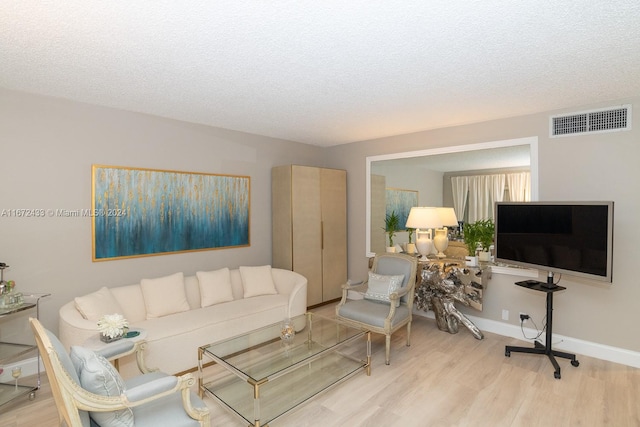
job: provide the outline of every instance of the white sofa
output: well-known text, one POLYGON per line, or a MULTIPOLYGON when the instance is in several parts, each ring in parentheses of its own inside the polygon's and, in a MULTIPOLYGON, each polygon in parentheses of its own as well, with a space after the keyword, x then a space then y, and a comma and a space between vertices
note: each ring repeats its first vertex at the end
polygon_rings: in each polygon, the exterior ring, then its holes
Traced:
MULTIPOLYGON (((147 366, 169 373, 179 373, 196 368, 198 347, 305 313, 307 305, 307 279, 298 273, 268 266, 242 267, 234 270, 224 269, 184 277, 181 273, 154 279, 144 279, 138 284, 101 289, 93 293, 77 298, 61 307, 59 314, 59 338, 66 347, 85 344, 90 338, 94 341, 98 333, 97 320, 105 314, 121 313, 128 320, 130 329, 144 329, 147 343, 145 357, 147 366)), ((134 355, 121 359, 119 365, 122 375, 126 377, 139 373, 134 355)))

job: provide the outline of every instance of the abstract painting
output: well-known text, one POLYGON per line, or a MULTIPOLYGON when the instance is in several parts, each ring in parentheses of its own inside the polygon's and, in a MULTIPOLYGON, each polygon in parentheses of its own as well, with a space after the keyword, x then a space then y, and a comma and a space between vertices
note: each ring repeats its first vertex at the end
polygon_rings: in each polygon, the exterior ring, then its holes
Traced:
POLYGON ((250 177, 244 176, 225 175, 94 165, 92 169, 92 210, 93 260, 95 261, 232 247, 249 246, 250 177))
POLYGON ((411 207, 418 206, 418 191, 392 188, 386 188, 386 215, 391 215, 392 211, 399 217, 399 230, 405 230, 405 226, 411 207))

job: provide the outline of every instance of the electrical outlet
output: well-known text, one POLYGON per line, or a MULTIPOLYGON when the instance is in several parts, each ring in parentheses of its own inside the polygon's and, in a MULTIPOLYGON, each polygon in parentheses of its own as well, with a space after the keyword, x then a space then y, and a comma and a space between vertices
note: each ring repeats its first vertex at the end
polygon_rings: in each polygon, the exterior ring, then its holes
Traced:
POLYGON ((502 312, 502 320, 508 321, 509 319, 509 310, 503 309, 502 312))
POLYGON ((531 317, 527 314, 522 312, 519 313, 520 319, 522 324, 526 324, 528 319, 531 317))

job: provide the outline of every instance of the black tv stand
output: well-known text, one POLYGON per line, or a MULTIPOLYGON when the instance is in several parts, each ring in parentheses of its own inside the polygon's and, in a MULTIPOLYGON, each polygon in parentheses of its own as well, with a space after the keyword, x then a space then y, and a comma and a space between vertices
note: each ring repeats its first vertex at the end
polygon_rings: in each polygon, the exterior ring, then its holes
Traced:
POLYGON ((555 357, 567 358, 571 360, 571 365, 575 367, 579 366, 579 362, 574 354, 558 351, 552 349, 552 322, 553 300, 553 293, 567 288, 553 284, 552 280, 548 280, 546 283, 533 280, 525 280, 527 281, 515 282, 516 285, 530 289, 546 293, 546 314, 547 322, 545 338, 545 346, 536 340, 533 347, 505 346, 505 356, 510 358, 511 352, 516 352, 547 355, 554 368, 554 376, 557 380, 561 378, 561 369, 555 357))

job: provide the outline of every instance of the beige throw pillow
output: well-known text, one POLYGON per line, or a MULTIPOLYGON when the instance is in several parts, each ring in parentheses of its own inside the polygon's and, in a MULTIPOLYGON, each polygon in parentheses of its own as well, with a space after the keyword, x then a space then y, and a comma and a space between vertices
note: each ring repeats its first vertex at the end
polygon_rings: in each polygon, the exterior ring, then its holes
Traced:
POLYGON ((184 277, 182 272, 171 275, 153 279, 144 279, 140 282, 145 304, 147 314, 146 319, 157 318, 176 313, 190 310, 186 295, 184 283, 184 277))
MULTIPOLYGON (((368 288, 364 296, 365 299, 367 299, 389 304, 390 300, 389 295, 400 290, 404 279, 404 275, 382 275, 371 272, 369 272, 368 288)), ((400 300, 396 300, 396 306, 399 306, 400 300)))
POLYGON ((234 300, 233 296, 230 272, 227 267, 218 270, 205 272, 201 271, 195 272, 198 279, 201 299, 201 307, 205 307, 234 300))
POLYGON ((95 292, 74 299, 76 308, 85 319, 96 321, 106 314, 110 314, 123 313, 121 306, 111 293, 107 287, 103 287, 95 292))
POLYGON ((262 295, 278 294, 277 293, 271 272, 271 265, 266 265, 264 266, 240 266, 239 269, 243 283, 244 293, 244 298, 262 295))

